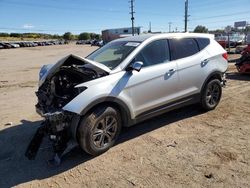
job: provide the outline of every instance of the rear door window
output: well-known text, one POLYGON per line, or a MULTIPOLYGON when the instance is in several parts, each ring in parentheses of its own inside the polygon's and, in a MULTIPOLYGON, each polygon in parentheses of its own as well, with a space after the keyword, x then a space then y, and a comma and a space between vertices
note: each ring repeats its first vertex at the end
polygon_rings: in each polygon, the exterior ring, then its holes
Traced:
POLYGON ((133 62, 138 61, 142 61, 143 63, 143 67, 145 67, 158 64, 163 63, 170 61, 169 49, 168 40, 165 39, 154 41, 148 45, 144 48, 142 50, 135 58, 133 61, 133 62))
POLYGON ((196 38, 197 43, 198 41, 199 49, 202 50, 207 47, 210 43, 210 39, 206 38, 196 38))
POLYGON ((197 43, 194 39, 190 38, 183 38, 181 39, 171 39, 169 40, 170 44, 170 47, 172 60, 175 60, 183 58, 194 55, 195 54, 199 52, 199 48, 197 43))

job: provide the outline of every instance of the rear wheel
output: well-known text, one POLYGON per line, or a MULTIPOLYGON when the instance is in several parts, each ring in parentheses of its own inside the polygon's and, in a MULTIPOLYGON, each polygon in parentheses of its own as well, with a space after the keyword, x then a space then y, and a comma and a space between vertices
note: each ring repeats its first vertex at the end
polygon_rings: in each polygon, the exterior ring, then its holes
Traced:
POLYGON ((80 125, 78 129, 78 140, 80 147, 88 153, 95 156, 103 153, 113 146, 119 135, 121 128, 121 119, 119 111, 112 107, 102 106, 104 107, 99 107, 97 108, 80 122, 80 125))
POLYGON ((220 81, 217 79, 212 79, 214 80, 210 80, 206 85, 203 90, 201 98, 201 105, 203 109, 208 111, 211 110, 215 109, 218 104, 219 104, 221 97, 222 93, 222 89, 220 81))

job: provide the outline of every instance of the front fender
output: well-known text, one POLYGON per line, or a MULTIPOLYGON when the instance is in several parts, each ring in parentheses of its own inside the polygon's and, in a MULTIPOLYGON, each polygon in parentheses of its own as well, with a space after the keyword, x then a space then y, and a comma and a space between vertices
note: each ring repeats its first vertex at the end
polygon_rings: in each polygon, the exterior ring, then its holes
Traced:
POLYGON ((125 72, 123 73, 118 73, 115 75, 110 75, 99 79, 102 80, 100 81, 95 80, 88 82, 85 83, 87 84, 81 84, 81 88, 82 87, 84 86, 88 88, 85 90, 63 107, 63 110, 69 111, 80 115, 84 115, 93 105, 97 105, 98 103, 105 102, 115 102, 119 104, 122 104, 126 108, 129 113, 130 117, 131 117, 132 108, 129 100, 130 96, 129 92, 126 88, 126 85, 128 80, 130 76, 129 73, 125 72), (95 84, 91 83, 94 82, 95 84))

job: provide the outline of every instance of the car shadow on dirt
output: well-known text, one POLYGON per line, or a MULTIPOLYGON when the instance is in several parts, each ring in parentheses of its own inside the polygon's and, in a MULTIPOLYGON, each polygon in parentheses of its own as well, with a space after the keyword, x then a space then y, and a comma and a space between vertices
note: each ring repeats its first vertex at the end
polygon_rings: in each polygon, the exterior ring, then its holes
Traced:
MULTIPOLYGON (((22 123, 16 126, 10 127, 0 131, 0 146, 1 150, 0 155, 0 187, 11 187, 34 180, 41 180, 59 174, 75 167, 84 162, 94 159, 94 157, 90 156, 85 153, 78 147, 75 148, 64 157, 61 166, 49 166, 46 161, 52 157, 52 150, 46 139, 44 141, 39 151, 35 160, 29 161, 24 155, 27 146, 36 130, 42 121, 37 121, 33 122, 25 120, 21 120, 22 123)), ((120 144, 149 132, 160 128, 169 124, 180 120, 198 115, 202 113, 198 108, 194 108, 194 106, 189 106, 184 108, 164 114, 129 128, 124 128, 115 147, 120 144)))
POLYGON ((236 73, 226 73, 226 78, 230 80, 234 80, 245 81, 250 81, 250 74, 246 74, 240 73, 234 72, 236 73))

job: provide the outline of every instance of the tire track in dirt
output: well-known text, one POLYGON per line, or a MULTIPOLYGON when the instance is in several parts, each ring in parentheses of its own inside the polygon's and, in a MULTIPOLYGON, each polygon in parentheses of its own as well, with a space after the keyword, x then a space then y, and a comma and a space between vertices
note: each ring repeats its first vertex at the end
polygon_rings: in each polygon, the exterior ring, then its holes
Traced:
POLYGON ((11 88, 16 87, 21 88, 30 87, 34 88, 32 87, 36 87, 37 83, 37 81, 30 81, 21 83, 11 84, 4 84, 9 82, 7 81, 1 81, 0 84, 1 82, 0 86, 0 90, 2 88, 11 88))

